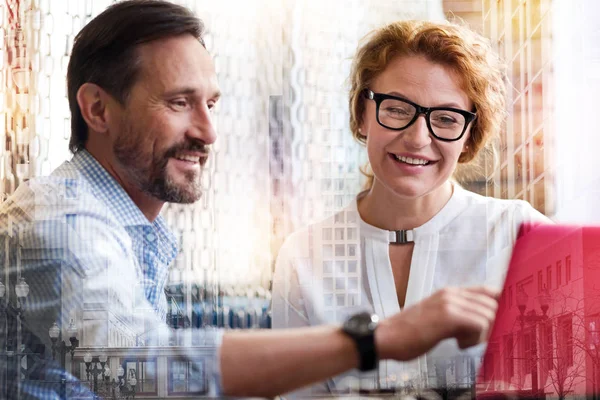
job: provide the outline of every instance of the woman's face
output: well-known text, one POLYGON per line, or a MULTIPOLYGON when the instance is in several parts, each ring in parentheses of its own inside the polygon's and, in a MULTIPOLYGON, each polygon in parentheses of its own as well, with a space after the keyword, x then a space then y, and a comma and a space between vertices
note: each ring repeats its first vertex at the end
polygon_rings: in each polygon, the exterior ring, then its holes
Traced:
MULTIPOLYGON (((426 122, 425 115, 421 114, 414 123, 404 130, 396 131, 383 127, 376 120, 376 101, 365 99, 366 105, 360 132, 365 137, 369 161, 375 177, 374 184, 382 186, 397 196, 408 199, 421 197, 433 193, 447 182, 455 170, 459 156, 463 152, 470 130, 470 124, 462 138, 456 141, 448 142, 440 141, 431 135, 426 122)), ((462 80, 449 68, 429 61, 422 56, 401 56, 392 60, 383 72, 377 76, 369 89, 374 92, 396 96, 410 101, 424 107, 450 107, 468 111, 472 110, 473 104, 461 87, 462 80)))

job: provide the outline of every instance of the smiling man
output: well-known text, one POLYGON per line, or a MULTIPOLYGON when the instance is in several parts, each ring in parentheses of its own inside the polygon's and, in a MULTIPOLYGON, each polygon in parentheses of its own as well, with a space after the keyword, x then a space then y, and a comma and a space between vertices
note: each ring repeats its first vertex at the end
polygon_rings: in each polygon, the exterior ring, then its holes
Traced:
MULTIPOLYGON (((200 180, 201 170, 208 158, 208 146, 214 142, 216 135, 211 123, 211 110, 219 97, 215 71, 207 51, 195 37, 189 35, 182 37, 168 38, 140 45, 138 51, 139 62, 145 66, 139 72, 138 84, 132 86, 125 108, 109 97, 103 113, 114 113, 115 117, 108 120, 101 113, 97 114, 90 110, 84 118, 99 131, 90 138, 86 147, 95 158, 107 168, 119 181, 132 199, 145 205, 143 212, 150 221, 156 218, 164 202, 189 203, 197 201, 202 193, 200 180)), ((78 101, 84 111, 94 102, 101 101, 99 93, 102 89, 92 83, 86 83, 79 90, 78 101)))
MULTIPOLYGON (((216 137, 211 111, 220 97, 214 64, 203 43, 203 24, 187 9, 165 1, 133 0, 116 3, 95 18, 77 35, 68 69, 68 94, 72 120, 70 148, 74 156, 47 177, 38 177, 21 186, 0 208, 0 259, 7 260, 7 286, 18 277, 26 279, 31 288, 27 306, 30 317, 23 321, 24 348, 35 349, 36 375, 21 381, 18 361, 2 364, 2 398, 66 398, 65 382, 87 395, 86 388, 54 361, 47 329, 57 320, 64 330, 72 317, 85 322, 80 332, 83 347, 110 346, 114 329, 95 317, 103 312, 114 316, 115 320, 128 322, 137 336, 150 331, 169 332, 165 322, 166 304, 165 288, 169 267, 178 253, 177 242, 159 214, 165 202, 192 203, 202 196, 202 170, 216 137)), ((172 348, 182 357, 207 359, 215 378, 210 384, 212 394, 273 396, 330 377, 352 368, 371 369, 377 359, 410 359, 428 350, 443 338, 456 337, 462 347, 473 345, 485 338, 496 307, 495 295, 485 288, 445 290, 378 324, 375 315, 355 315, 344 327, 328 326, 285 331, 219 333, 213 350, 172 348)), ((6 348, 13 348, 13 330, 6 333, 6 348)), ((143 356, 143 349, 131 348, 132 355, 143 356)))
POLYGON ((169 32, 168 36, 162 37, 160 30, 151 30, 147 27, 145 32, 135 28, 144 41, 114 64, 105 67, 98 53, 98 64, 92 64, 86 50, 102 32, 94 32, 95 24, 88 25, 78 37, 69 66, 69 97, 71 109, 75 116, 70 147, 75 154, 79 149, 90 153, 121 185, 150 221, 156 218, 165 202, 192 203, 201 197, 200 174, 208 156, 208 148, 216 139, 211 112, 220 95, 214 66, 201 38, 201 27, 184 25, 177 27, 174 18, 172 26, 165 22, 165 33, 169 32), (113 74, 104 74, 107 67, 131 79, 113 82, 113 74), (77 57, 79 48, 84 59, 77 57), (123 85, 114 90, 112 86, 123 85), (100 79, 89 79, 97 75, 100 79), (88 70, 83 65, 91 65, 88 70))

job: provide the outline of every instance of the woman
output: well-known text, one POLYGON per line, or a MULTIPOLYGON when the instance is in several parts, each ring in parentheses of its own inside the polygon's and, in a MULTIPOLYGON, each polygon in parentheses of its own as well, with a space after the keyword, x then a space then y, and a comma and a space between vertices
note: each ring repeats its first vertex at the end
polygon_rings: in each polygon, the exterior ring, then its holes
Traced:
MULTIPOLYGON (((366 147, 372 174, 365 190, 347 207, 327 220, 295 233, 285 242, 278 257, 273 290, 273 327, 280 328, 338 322, 359 309, 366 309, 384 318, 431 295, 435 291, 446 286, 463 287, 484 283, 500 289, 519 225, 525 221, 548 221, 525 201, 488 198, 466 191, 451 179, 458 165, 471 162, 491 137, 498 134, 505 115, 505 83, 500 61, 485 39, 466 28, 454 24, 417 21, 400 21, 381 28, 368 35, 355 56, 350 78, 350 126, 353 136, 366 147)), ((481 355, 481 347, 470 353, 460 352, 454 341, 445 341, 428 354, 410 363, 382 362, 377 375, 360 376, 363 385, 404 386, 470 386, 476 370, 472 361, 481 355)), ((345 388, 353 379, 340 377, 333 381, 336 389, 345 388)))

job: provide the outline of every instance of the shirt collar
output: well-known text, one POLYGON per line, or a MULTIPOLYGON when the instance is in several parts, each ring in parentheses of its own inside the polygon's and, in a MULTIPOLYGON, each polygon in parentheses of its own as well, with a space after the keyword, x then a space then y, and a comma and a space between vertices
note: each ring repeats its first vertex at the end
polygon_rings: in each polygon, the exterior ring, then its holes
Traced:
POLYGON ((84 149, 76 152, 71 161, 72 165, 79 170, 91 188, 95 195, 105 203, 107 207, 117 215, 119 220, 124 227, 133 226, 150 226, 155 225, 166 230, 166 226, 160 215, 156 220, 154 224, 150 222, 130 197, 124 189, 108 171, 88 152, 84 149))
MULTIPOLYGON (((411 242, 417 238, 425 235, 437 233, 442 228, 450 223, 466 206, 466 193, 470 193, 453 181, 453 191, 449 200, 439 212, 428 221, 421 225, 410 230, 411 242)), ((348 210, 356 213, 358 217, 360 227, 361 235, 371 237, 378 240, 389 241, 396 235, 396 231, 390 231, 379 228, 369 224, 362 219, 358 211, 357 202, 357 197, 349 206, 348 210)))

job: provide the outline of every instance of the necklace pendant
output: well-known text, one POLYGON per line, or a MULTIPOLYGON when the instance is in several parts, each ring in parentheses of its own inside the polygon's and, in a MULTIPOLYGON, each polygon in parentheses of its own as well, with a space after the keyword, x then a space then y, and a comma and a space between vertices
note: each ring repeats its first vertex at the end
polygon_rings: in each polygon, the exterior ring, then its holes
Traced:
POLYGON ((395 244, 405 244, 409 243, 414 242, 414 234, 413 230, 400 230, 396 231, 392 231, 390 237, 390 243, 395 244))

